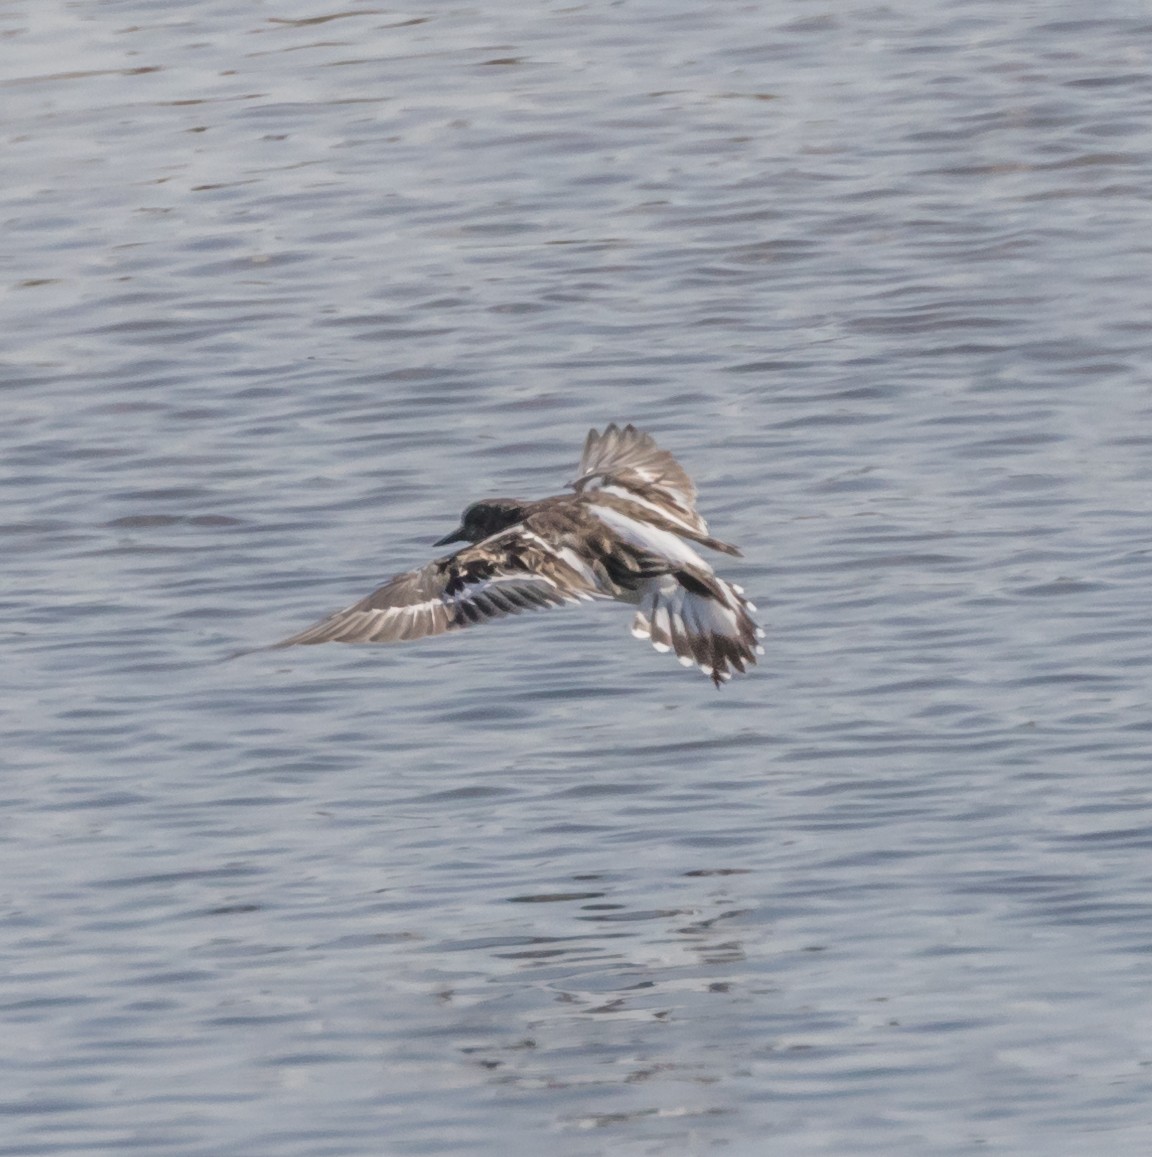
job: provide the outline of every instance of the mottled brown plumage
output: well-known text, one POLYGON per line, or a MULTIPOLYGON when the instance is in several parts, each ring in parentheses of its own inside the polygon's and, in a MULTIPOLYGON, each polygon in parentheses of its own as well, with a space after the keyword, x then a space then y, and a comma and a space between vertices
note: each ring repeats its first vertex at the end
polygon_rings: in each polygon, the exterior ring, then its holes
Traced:
POLYGON ((365 598, 275 646, 329 642, 393 642, 423 638, 509 615, 593 599, 611 599, 639 604, 632 633, 649 638, 658 650, 674 650, 682 663, 698 665, 718 685, 755 663, 762 633, 750 615, 753 608, 740 589, 718 577, 687 542, 738 555, 739 550, 708 535, 707 525, 694 509, 696 486, 674 458, 636 428, 610 426, 601 434, 589 432, 573 494, 532 501, 511 498, 489 499, 468 506, 459 527, 436 544, 466 541, 468 546, 391 580, 365 598))

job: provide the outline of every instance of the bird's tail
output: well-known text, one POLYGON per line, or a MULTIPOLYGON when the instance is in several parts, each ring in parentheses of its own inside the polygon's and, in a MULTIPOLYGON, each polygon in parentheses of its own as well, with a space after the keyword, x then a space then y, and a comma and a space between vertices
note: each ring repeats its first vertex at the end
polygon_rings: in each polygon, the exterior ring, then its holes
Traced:
POLYGON ((697 665, 718 687, 756 662, 763 649, 759 641, 765 634, 752 617, 755 607, 744 595, 742 589, 714 575, 698 575, 682 570, 650 579, 642 589, 640 604, 632 626, 633 636, 650 640, 657 651, 674 651, 683 666, 697 665))

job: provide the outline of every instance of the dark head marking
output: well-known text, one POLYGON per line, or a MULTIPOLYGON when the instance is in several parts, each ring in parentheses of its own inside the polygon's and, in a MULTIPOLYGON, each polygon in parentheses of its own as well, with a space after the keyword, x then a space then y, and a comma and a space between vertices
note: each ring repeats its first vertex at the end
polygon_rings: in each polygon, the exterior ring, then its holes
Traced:
POLYGON ((526 504, 523 500, 498 498, 475 502, 464 510, 460 527, 434 544, 440 546, 459 541, 475 543, 514 525, 522 520, 526 504))

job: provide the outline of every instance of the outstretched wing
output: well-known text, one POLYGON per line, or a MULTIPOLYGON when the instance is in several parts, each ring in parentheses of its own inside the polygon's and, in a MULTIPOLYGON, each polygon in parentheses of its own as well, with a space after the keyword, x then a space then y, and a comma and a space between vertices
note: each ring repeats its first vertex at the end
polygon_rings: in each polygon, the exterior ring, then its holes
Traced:
POLYGON ((623 428, 610 424, 601 435, 596 429, 589 430, 579 468, 579 477, 570 485, 578 492, 615 485, 645 498, 669 505, 682 517, 695 518, 696 488, 691 478, 670 452, 659 448, 652 437, 629 424, 623 428))
POLYGON ((577 478, 569 485, 579 493, 600 492, 642 507, 667 524, 667 528, 724 553, 740 555, 738 548, 709 537, 706 521, 694 510, 697 491, 691 478, 671 453, 658 447, 653 438, 630 424, 622 429, 611 423, 602 434, 593 428, 587 436, 577 478))
POLYGON ((523 527, 515 527, 430 563, 422 569, 400 574, 362 600, 274 646, 278 647, 334 641, 349 643, 384 643, 417 639, 532 610, 545 609, 602 596, 592 583, 540 538, 523 527))

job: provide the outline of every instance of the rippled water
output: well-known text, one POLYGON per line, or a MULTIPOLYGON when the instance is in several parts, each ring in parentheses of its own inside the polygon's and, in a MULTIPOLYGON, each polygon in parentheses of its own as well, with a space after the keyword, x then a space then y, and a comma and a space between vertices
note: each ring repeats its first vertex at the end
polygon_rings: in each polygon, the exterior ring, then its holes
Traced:
POLYGON ((413 9, 129 1, 5 8, 2 387, 4 635, 0 1155, 119 1153, 301 1157, 417 1154, 1145 1154, 1152 1145, 1152 826, 1149 695, 1152 24, 1143 6, 967 2, 427 6, 413 9), (721 691, 629 638, 626 608, 595 606, 410 646, 226 655, 282 637, 426 558, 468 501, 488 493, 553 494, 570 476, 586 429, 614 419, 648 427, 697 477, 712 528, 747 552, 722 568, 759 602, 770 637, 762 668, 721 691))

